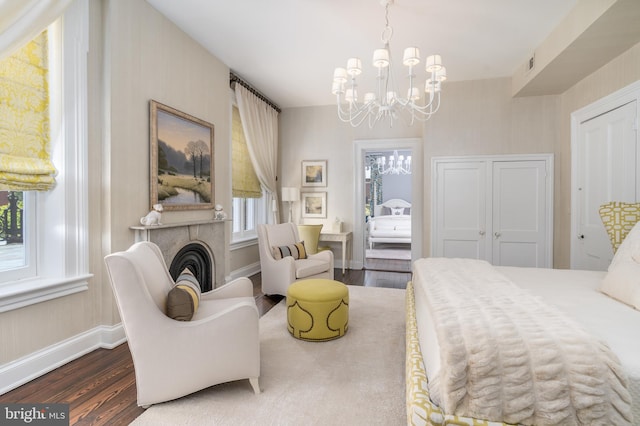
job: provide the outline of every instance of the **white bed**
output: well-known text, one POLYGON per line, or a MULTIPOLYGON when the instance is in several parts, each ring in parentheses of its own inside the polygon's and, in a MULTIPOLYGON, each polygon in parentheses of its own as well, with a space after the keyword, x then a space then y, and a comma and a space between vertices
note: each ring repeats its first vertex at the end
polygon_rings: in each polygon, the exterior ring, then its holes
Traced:
MULTIPOLYGON (((597 290, 606 272, 506 267, 495 268, 515 284, 556 307, 575 320, 596 337, 606 342, 620 360, 629 380, 628 389, 633 399, 632 408, 634 418, 640 421, 640 341, 638 337, 640 328, 640 313, 632 308, 613 299, 597 290)), ((416 283, 415 293, 416 307, 416 315, 419 325, 419 339, 428 380, 433 381, 440 369, 440 346, 424 294, 416 283)), ((421 280, 419 269, 414 269, 414 284, 421 280)))
POLYGON ((373 249, 375 243, 392 243, 411 244, 411 203, 401 199, 391 199, 381 204, 374 206, 374 216, 369 219, 368 226, 368 236, 369 248, 373 249))

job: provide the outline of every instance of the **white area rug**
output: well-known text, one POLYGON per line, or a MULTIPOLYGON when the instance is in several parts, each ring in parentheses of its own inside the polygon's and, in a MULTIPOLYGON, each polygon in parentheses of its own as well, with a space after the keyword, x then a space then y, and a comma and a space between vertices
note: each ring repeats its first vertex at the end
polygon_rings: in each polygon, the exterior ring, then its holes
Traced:
POLYGON ((411 260, 411 251, 408 249, 401 249, 399 248, 395 249, 391 248, 385 249, 366 249, 366 258, 382 259, 403 260, 411 260))
MULTIPOLYGON (((260 319, 261 353, 261 394, 255 396, 247 380, 218 385, 177 400, 152 406, 133 422, 134 426, 191 425, 383 425, 406 425, 404 376, 405 370, 405 291, 397 289, 350 286, 349 329, 342 338, 326 342, 308 342, 295 339, 288 333, 286 325, 286 309, 283 300, 260 319)), ((220 342, 222 351, 225 342, 220 342)))

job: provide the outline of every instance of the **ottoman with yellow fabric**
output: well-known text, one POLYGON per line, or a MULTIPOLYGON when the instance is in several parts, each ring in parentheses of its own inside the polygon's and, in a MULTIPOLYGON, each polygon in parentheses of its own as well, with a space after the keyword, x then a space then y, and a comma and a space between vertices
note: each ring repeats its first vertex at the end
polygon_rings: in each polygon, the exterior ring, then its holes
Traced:
POLYGON ((326 279, 309 279, 293 283, 288 287, 286 299, 288 330, 296 338, 311 341, 325 341, 339 338, 346 333, 348 326, 348 314, 349 296, 348 287, 344 284, 337 281, 326 279))

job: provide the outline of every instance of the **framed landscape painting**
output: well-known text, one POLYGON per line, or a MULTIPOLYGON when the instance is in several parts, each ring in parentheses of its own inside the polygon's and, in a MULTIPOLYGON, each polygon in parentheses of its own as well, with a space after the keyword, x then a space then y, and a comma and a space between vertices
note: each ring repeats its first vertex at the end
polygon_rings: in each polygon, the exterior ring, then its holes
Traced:
POLYGON ((302 193, 302 218, 327 218, 327 192, 308 192, 306 193, 302 193))
POLYGON ((164 210, 213 209, 214 191, 213 177, 214 173, 214 128, 212 124, 155 101, 150 100, 150 205, 162 204, 164 210))
POLYGON ((317 161, 304 160, 302 163, 302 187, 327 187, 327 160, 315 160, 317 161))

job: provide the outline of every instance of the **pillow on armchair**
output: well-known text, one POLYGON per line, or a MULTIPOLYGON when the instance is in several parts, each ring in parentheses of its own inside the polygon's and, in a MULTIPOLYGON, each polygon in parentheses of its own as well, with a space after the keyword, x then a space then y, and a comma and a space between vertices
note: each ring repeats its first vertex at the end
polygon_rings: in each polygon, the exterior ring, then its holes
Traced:
POLYGON ((304 241, 300 241, 299 243, 288 245, 276 247, 272 247, 273 257, 277 260, 290 256, 297 260, 298 259, 307 259, 307 254, 305 248, 304 241))
POLYGON ((185 268, 177 279, 175 284, 169 292, 167 298, 167 307, 166 312, 169 317, 175 320, 184 321, 190 321, 198 308, 201 295, 201 288, 196 278, 188 268, 185 268))

